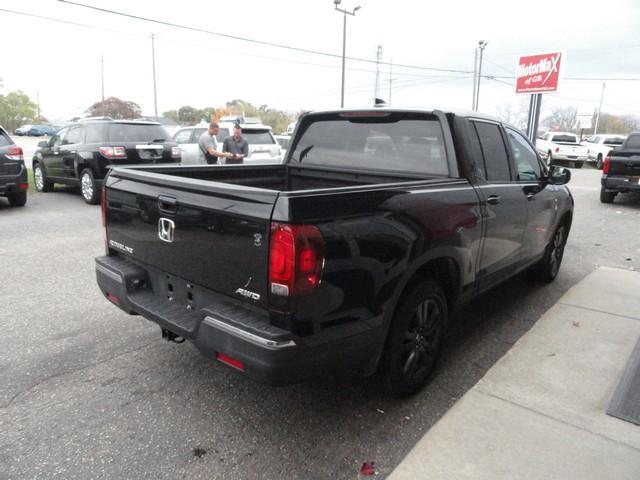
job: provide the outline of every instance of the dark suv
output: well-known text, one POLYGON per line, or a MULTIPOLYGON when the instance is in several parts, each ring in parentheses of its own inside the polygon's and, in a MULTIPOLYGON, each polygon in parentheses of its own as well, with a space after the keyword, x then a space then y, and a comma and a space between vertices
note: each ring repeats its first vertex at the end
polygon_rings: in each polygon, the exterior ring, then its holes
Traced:
POLYGON ((28 179, 23 157, 22 147, 16 146, 5 130, 0 125, 0 196, 6 196, 11 206, 25 206, 27 198, 28 179))
POLYGON ((48 141, 40 142, 33 159, 34 184, 39 192, 48 192, 52 190, 54 183, 80 186, 82 196, 88 204, 99 204, 101 187, 111 165, 177 163, 181 161, 181 151, 160 123, 126 120, 115 120, 102 118, 82 121, 66 127, 61 130, 48 141))

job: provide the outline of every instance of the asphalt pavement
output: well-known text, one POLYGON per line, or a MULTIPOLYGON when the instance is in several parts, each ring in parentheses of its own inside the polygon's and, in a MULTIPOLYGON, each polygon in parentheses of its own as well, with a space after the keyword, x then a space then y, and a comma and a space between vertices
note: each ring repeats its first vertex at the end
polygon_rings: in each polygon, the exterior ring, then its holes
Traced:
POLYGON ((410 399, 394 400, 384 396, 373 380, 331 379, 280 388, 264 387, 204 358, 188 343, 177 345, 162 341, 159 327, 141 318, 128 316, 103 299, 95 283, 93 258, 104 251, 99 207, 86 205, 74 190, 58 188, 55 193, 31 195, 25 208, 12 209, 0 198, 0 325, 4 335, 0 359, 0 479, 67 478, 357 478, 362 462, 373 462, 381 476, 389 475, 414 445, 569 288, 600 266, 640 270, 640 195, 619 195, 611 206, 599 203, 599 171, 572 169, 571 189, 576 200, 574 220, 560 274, 555 283, 543 287, 521 275, 472 303, 458 315, 436 376, 424 390, 410 399))

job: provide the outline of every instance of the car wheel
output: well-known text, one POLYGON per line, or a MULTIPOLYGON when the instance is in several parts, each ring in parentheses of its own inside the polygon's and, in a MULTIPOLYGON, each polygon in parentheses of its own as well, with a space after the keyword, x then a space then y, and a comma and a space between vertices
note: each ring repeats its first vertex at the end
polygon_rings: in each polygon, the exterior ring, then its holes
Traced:
POLYGON ((27 200, 27 193, 25 192, 18 192, 7 195, 7 198, 9 202, 9 204, 13 207, 21 207, 25 205, 27 200))
POLYGON ((601 203, 613 203, 616 195, 617 195, 617 192, 609 192, 605 190, 605 189, 601 187, 600 198, 601 203))
POLYGON ((563 257, 568 231, 567 226, 563 223, 557 227, 552 238, 545 251, 544 257, 534 266, 532 271, 537 279, 543 282, 548 283, 552 282, 557 276, 563 257))
POLYGON ((34 182, 37 192, 49 192, 53 190, 53 184, 47 179, 45 174, 40 164, 35 164, 33 168, 34 182))
POLYGON ((583 167, 583 163, 585 162, 579 161, 578 162, 574 162, 574 167, 578 169, 581 169, 583 167))
POLYGON ((446 297, 442 288, 435 280, 427 279, 414 287, 401 303, 393 319, 380 367, 387 390, 394 396, 406 396, 416 392, 427 383, 436 365, 440 353, 448 317, 448 311, 446 297))
POLYGON ((596 162, 596 169, 601 170, 603 169, 603 159, 602 154, 598 154, 596 162))
POLYGON ((80 180, 81 192, 82 196, 86 203, 91 204, 95 204, 99 203, 99 199, 98 190, 95 182, 94 177, 90 169, 84 169, 81 173, 80 180))

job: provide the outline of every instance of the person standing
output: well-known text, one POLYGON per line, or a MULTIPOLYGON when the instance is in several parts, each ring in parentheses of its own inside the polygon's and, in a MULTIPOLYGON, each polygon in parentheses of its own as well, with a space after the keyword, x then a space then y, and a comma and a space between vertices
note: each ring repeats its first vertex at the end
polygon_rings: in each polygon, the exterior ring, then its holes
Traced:
POLYGON ((242 135, 241 125, 236 124, 233 129, 233 135, 226 138, 223 143, 223 152, 230 153, 233 156, 227 159, 226 163, 243 163, 244 158, 248 156, 248 142, 242 135))
POLYGON ((218 145, 216 137, 219 131, 219 125, 213 121, 209 126, 209 129, 202 134, 199 139, 199 147, 205 157, 207 164, 217 164, 219 158, 232 158, 231 154, 218 151, 218 145))

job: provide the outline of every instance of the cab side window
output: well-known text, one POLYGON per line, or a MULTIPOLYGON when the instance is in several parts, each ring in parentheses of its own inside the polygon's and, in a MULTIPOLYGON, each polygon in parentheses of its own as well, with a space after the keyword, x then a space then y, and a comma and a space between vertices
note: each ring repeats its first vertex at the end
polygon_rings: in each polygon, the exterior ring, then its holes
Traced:
POLYGON ((477 133, 484 160, 485 176, 488 182, 498 183, 511 181, 511 176, 506 148, 500 128, 497 124, 490 123, 479 121, 472 121, 477 133))
POLYGON ((82 143, 84 137, 83 132, 84 132, 82 126, 76 127, 71 127, 63 143, 64 144, 77 144, 82 143))
POLYGON ((541 179, 541 168, 536 153, 527 141, 522 134, 508 127, 506 130, 514 160, 516 171, 518 181, 529 181, 533 182, 541 179))

